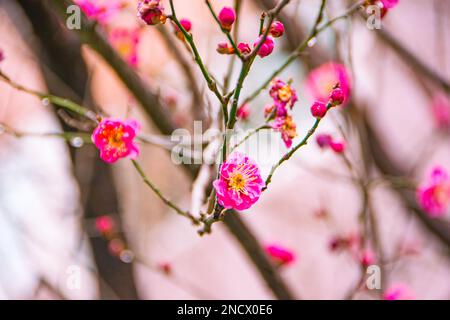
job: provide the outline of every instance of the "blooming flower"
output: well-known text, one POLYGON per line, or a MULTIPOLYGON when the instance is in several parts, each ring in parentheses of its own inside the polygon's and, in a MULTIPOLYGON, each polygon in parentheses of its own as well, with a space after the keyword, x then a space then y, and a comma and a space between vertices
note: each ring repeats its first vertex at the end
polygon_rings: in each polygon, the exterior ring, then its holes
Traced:
POLYGON ((237 117, 242 120, 247 120, 250 115, 251 111, 249 104, 244 104, 238 108, 237 113, 237 117))
POLYGON ((123 121, 103 119, 94 130, 92 136, 92 140, 94 144, 100 151, 100 158, 107 163, 113 163, 122 158, 127 157, 134 159, 138 156, 139 152, 138 146, 134 142, 139 126, 137 122, 133 120, 123 121))
POLYGON ((89 19, 98 21, 100 23, 106 23, 109 18, 110 18, 122 8, 126 5, 123 1, 115 0, 74 0, 75 4, 79 6, 80 8, 89 19))
POLYGON ((277 117, 272 125, 272 127, 275 131, 280 132, 282 136, 282 140, 283 140, 287 148, 290 148, 292 145, 292 141, 297 135, 296 129, 296 125, 293 121, 292 117, 289 115, 285 115, 287 116, 277 117))
POLYGON ((326 103, 329 101, 330 95, 334 88, 338 85, 342 91, 344 98, 344 104, 349 99, 351 82, 350 77, 345 66, 341 64, 333 62, 328 62, 311 71, 308 76, 306 82, 306 86, 309 93, 313 99, 326 103))
POLYGON ((164 24, 167 18, 164 13, 164 9, 159 0, 140 0, 138 4, 138 16, 148 25, 156 25, 161 23, 164 24))
POLYGON ((234 22, 235 22, 236 18, 236 14, 233 8, 227 7, 223 7, 219 13, 218 18, 221 25, 224 30, 230 31, 234 22))
POLYGON ((285 116, 287 112, 286 106, 289 106, 291 109, 298 100, 298 97, 296 93, 295 89, 293 89, 289 83, 286 84, 285 82, 279 79, 274 79, 271 84, 271 87, 269 93, 272 98, 277 109, 277 116, 285 116))
POLYGON ((265 247, 265 251, 277 265, 281 266, 283 265, 287 265, 292 263, 295 261, 295 257, 294 253, 290 250, 281 246, 277 245, 269 245, 265 247))
POLYGON ((434 98, 432 104, 432 109, 435 123, 438 128, 442 130, 450 130, 450 99, 443 94, 437 94, 434 98))
POLYGON ((397 283, 392 285, 384 292, 383 297, 384 300, 414 300, 415 296, 411 289, 405 284, 401 283, 397 283))
POLYGON ((435 167, 432 171, 427 181, 418 187, 416 194, 417 194, 417 199, 422 209, 432 217, 440 217, 446 214, 450 207, 450 179, 447 172, 442 167, 435 167))
POLYGON ((259 168, 255 162, 247 156, 239 152, 234 152, 228 157, 227 161, 222 164, 220 170, 220 177, 213 182, 219 204, 228 209, 246 210, 256 203, 260 196, 263 188, 265 184, 261 176, 259 168))
POLYGON ((139 29, 134 29, 132 30, 124 28, 115 28, 110 32, 109 37, 110 42, 112 45, 129 65, 133 67, 137 67, 138 61, 138 45, 140 41, 140 33, 139 29))
POLYGON ((271 26, 269 32, 272 37, 276 38, 280 37, 284 34, 285 30, 283 23, 282 23, 279 21, 274 21, 271 26))
MULTIPOLYGON (((261 46, 257 54, 262 58, 263 58, 269 55, 273 52, 275 45, 275 43, 272 37, 268 36, 267 36, 264 42, 261 46)), ((254 49, 255 48, 259 45, 263 38, 263 36, 261 36, 255 41, 254 45, 254 49)))

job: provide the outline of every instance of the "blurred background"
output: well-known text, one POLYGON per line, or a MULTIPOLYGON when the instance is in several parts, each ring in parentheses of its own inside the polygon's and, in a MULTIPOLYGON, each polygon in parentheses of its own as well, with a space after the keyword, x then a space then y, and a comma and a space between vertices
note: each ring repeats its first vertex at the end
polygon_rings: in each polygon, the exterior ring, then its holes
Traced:
MULTIPOLYGON (((371 181, 370 191, 355 180, 342 157, 311 142, 278 170, 270 187, 255 206, 239 215, 263 251, 269 244, 285 248, 296 257, 286 265, 271 261, 275 282, 287 285, 292 298, 315 299, 380 299, 389 287, 400 286, 419 299, 450 299, 450 234, 449 213, 435 219, 418 208, 412 187, 426 180, 430 170, 437 165, 450 170, 449 125, 435 114, 436 97, 449 107, 450 63, 450 3, 445 0, 402 0, 382 18, 382 30, 370 30, 359 13, 336 23, 316 39, 306 51, 279 76, 285 81, 291 79, 300 99, 293 113, 300 141, 314 122, 308 110, 313 100, 307 93, 305 81, 310 70, 333 60, 345 64, 352 77, 352 95, 349 104, 335 111, 322 122, 319 131, 346 140, 345 158, 364 181, 371 181), (382 272, 382 290, 358 288, 363 274, 361 254, 352 247, 369 224, 370 243, 382 272), (367 210, 371 222, 362 222, 367 210)), ((44 135, 53 132, 89 130, 53 106, 0 81, 0 299, 271 299, 279 297, 262 273, 243 237, 236 236, 224 223, 214 224, 212 234, 200 237, 189 221, 176 215, 145 186, 128 160, 110 166, 100 161, 97 150, 86 141, 44 135)), ((66 27, 57 1, 0 0, 0 46, 5 58, 0 63, 1 72, 25 87, 66 97, 116 118, 138 118, 143 133, 167 142, 170 137, 149 116, 151 108, 161 108, 175 127, 194 131, 193 121, 220 110, 183 43, 175 37, 171 23, 155 27, 145 26, 136 16, 137 1, 120 1, 119 9, 105 22, 76 31, 66 27), (130 73, 137 76, 156 100, 145 106, 130 73), (130 47, 121 47, 119 30, 134 36, 135 60, 127 60, 130 47), (125 59, 117 62, 92 34, 98 35, 125 59)), ((279 17, 286 27, 286 35, 278 40, 273 55, 256 61, 241 94, 246 98, 278 67, 307 35, 314 22, 321 0, 292 0, 279 17)), ((141 144, 140 160, 149 178, 171 199, 187 210, 198 205, 198 185, 183 167, 172 162, 170 152, 158 145, 141 144)), ((190 19, 195 42, 206 64, 219 83, 227 73, 231 56, 217 54, 217 44, 226 40, 202 0, 174 1, 178 17, 190 19)), ((270 0, 240 0, 239 39, 252 44, 258 33, 260 14, 278 2, 270 0)), ((260 165, 264 177, 287 149, 282 146, 270 149, 251 140, 244 148, 260 165)), ((255 128, 264 121, 264 106, 271 100, 266 90, 250 104, 250 116, 238 124, 243 129, 255 128)), ((336 17, 357 1, 328 1, 324 19, 336 17)), ((217 12, 224 6, 235 6, 234 1, 212 1, 217 12)), ((230 82, 233 86, 240 71, 237 60, 230 82)), ((203 122, 203 131, 214 121, 214 115, 203 122)), ((280 134, 265 132, 275 141, 280 134)))

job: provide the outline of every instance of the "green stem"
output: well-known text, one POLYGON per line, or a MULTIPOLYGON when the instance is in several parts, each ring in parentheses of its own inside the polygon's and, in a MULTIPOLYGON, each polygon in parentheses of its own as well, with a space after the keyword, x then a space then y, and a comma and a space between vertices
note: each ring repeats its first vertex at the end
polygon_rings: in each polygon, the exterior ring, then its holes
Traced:
POLYGON ((230 33, 230 31, 223 28, 209 0, 205 0, 206 3, 214 19, 218 24, 221 30, 227 37, 234 50, 234 53, 242 60, 244 59, 243 55, 242 55, 237 46, 230 33))
POLYGON ((170 5, 172 13, 169 17, 177 26, 183 34, 191 49, 194 56, 194 59, 199 67, 207 83, 208 87, 216 96, 222 105, 224 103, 224 99, 221 93, 219 92, 216 81, 213 79, 205 66, 196 46, 192 35, 186 31, 177 18, 173 2, 173 0, 170 0, 170 5))
MULTIPOLYGON (((299 144, 298 144, 294 147, 288 152, 272 167, 270 172, 265 182, 265 186, 263 189, 263 191, 267 189, 268 186, 271 182, 273 175, 278 168, 286 161, 290 159, 296 151, 307 144, 310 137, 314 134, 318 127, 322 119, 323 118, 317 118, 313 125, 299 144)), ((332 107, 332 103, 328 103, 327 106, 327 110, 328 110, 332 107)))
POLYGON ((95 122, 98 122, 98 117, 96 113, 74 102, 67 99, 52 95, 47 93, 43 93, 23 86, 15 82, 10 78, 2 72, 0 70, 0 78, 6 83, 17 90, 33 95, 43 101, 47 100, 48 102, 70 111, 85 117, 95 122))
POLYGON ((244 100, 244 104, 250 102, 256 98, 262 91, 268 87, 273 79, 280 74, 294 61, 306 50, 310 41, 335 23, 340 20, 348 17, 358 10, 363 2, 359 2, 352 6, 344 13, 332 19, 319 28, 318 25, 322 19, 324 7, 324 1, 321 6, 318 16, 314 25, 310 33, 306 39, 292 52, 281 66, 274 71, 267 80, 248 97, 244 100))
POLYGON ((142 168, 136 160, 131 160, 132 163, 146 185, 162 200, 165 204, 171 208, 178 214, 187 218, 191 220, 194 225, 195 225, 199 224, 199 222, 189 211, 185 211, 181 209, 167 198, 162 193, 148 178, 142 168))

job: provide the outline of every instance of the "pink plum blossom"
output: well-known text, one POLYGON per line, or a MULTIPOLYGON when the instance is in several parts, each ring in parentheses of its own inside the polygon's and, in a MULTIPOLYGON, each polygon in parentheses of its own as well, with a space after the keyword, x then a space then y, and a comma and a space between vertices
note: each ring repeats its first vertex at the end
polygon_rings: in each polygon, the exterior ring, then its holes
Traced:
POLYGON ((359 258, 359 262, 360 262, 362 266, 366 267, 370 265, 373 265, 376 261, 376 256, 373 250, 369 248, 360 252, 359 258))
POLYGON ((249 118, 251 111, 249 104, 246 103, 238 108, 237 113, 237 117, 240 119, 245 121, 246 120, 249 118))
POLYGON ((95 20, 102 24, 107 22, 112 16, 125 6, 125 2, 117 0, 74 0, 75 4, 79 6, 80 8, 89 19, 95 20))
POLYGON ((220 54, 234 54, 234 49, 232 45, 226 42, 220 42, 217 46, 217 47, 216 51, 220 54))
POLYGON ((234 22, 235 22, 236 18, 236 14, 233 8, 229 7, 224 7, 224 9, 223 7, 219 13, 218 18, 218 19, 223 29, 230 31, 234 22))
POLYGON ((164 13, 164 8, 161 4, 161 0, 139 0, 138 7, 138 15, 147 25, 151 25, 164 24, 167 18, 167 17, 164 13))
POLYGON ((296 90, 288 83, 286 83, 280 79, 274 79, 271 83, 271 87, 269 93, 273 100, 275 106, 277 110, 277 116, 284 116, 288 113, 286 107, 288 106, 292 109, 295 104, 298 100, 298 95, 297 97, 296 90))
POLYGON ((279 21, 274 21, 271 26, 269 31, 271 36, 275 38, 281 37, 284 34, 285 30, 283 23, 282 23, 279 21))
POLYGON ((265 185, 265 184, 261 176, 259 168, 255 161, 251 159, 246 155, 239 152, 233 152, 228 158, 220 167, 220 175, 218 179, 213 182, 219 204, 228 209, 246 210, 256 203, 261 195, 262 189, 265 185))
POLYGON ((249 54, 251 52, 251 48, 250 48, 249 44, 245 43, 239 43, 238 46, 237 45, 239 51, 243 54, 249 54))
MULTIPOLYGON (((275 43, 272 37, 268 36, 267 36, 264 42, 259 49, 257 54, 262 58, 263 58, 269 55, 273 52, 275 45, 275 43)), ((263 39, 263 36, 261 36, 255 41, 254 46, 254 48, 258 47, 258 46, 263 39)))
POLYGON ((410 287, 405 284, 401 283, 397 283, 393 284, 384 292, 383 297, 384 300, 414 300, 415 296, 413 292, 410 288, 410 287))
POLYGON ((134 140, 139 129, 139 124, 134 120, 121 121, 109 119, 103 119, 94 130, 92 136, 92 140, 94 144, 100 151, 100 158, 107 163, 113 163, 121 158, 128 157, 135 160, 139 153, 139 149, 134 140))
POLYGON ((100 216, 95 219, 95 226, 98 232, 100 232, 102 234, 108 234, 112 232, 114 230, 115 226, 114 220, 109 216, 107 215, 102 215, 104 216, 100 216))
POLYGON ((115 28, 110 32, 109 36, 109 40, 111 44, 128 64, 133 67, 137 67, 138 63, 138 45, 140 41, 140 30, 136 28, 132 30, 124 28, 115 28))
POLYGON ((292 142, 293 140, 297 135, 296 129, 296 125, 293 121, 292 117, 289 115, 285 115, 287 116, 282 116, 276 117, 276 118, 273 124, 271 125, 274 130, 281 133, 282 139, 284 142, 286 147, 289 148, 292 146, 292 142))
POLYGON ((265 251, 274 262, 276 264, 280 266, 285 265, 287 265, 293 263, 296 259, 294 254, 293 251, 279 245, 269 245, 265 247, 265 251))
POLYGON ((381 4, 382 2, 383 7, 387 9, 391 9, 398 5, 399 1, 400 0, 380 0, 381 4))
POLYGON ((319 118, 323 118, 326 114, 328 110, 326 104, 322 102, 318 101, 312 105, 310 110, 313 117, 319 118))
POLYGON ((440 167, 435 167, 425 182, 419 186, 416 193, 418 202, 423 210, 431 217, 442 217, 449 211, 450 205, 450 179, 446 170, 440 167))
POLYGON ((433 99, 432 106, 432 110, 434 118, 435 123, 438 128, 442 130, 450 130, 450 100, 445 94, 441 93, 436 95, 433 99))
POLYGON ((351 87, 351 82, 349 73, 344 65, 334 62, 328 62, 318 67, 310 72, 307 78, 306 83, 307 90, 313 99, 324 103, 328 103, 333 90, 338 84, 342 91, 344 98, 344 103, 349 99, 351 87))

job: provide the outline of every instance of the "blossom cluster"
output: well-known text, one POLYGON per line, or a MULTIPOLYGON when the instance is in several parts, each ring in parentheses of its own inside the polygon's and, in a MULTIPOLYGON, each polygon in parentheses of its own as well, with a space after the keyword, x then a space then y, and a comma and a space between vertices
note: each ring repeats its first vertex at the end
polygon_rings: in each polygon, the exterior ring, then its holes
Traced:
POLYGON ((435 167, 431 172, 427 180, 419 186, 416 193, 418 202, 423 210, 432 217, 441 217, 447 214, 450 209, 450 177, 447 171, 441 167, 435 167))
POLYGON ((283 140, 287 148, 290 148, 292 144, 292 140, 297 136, 296 125, 288 111, 292 109, 298 100, 296 90, 292 88, 291 81, 285 82, 280 79, 276 79, 272 81, 269 93, 273 101, 270 105, 267 105, 264 112, 265 116, 268 120, 274 120, 271 126, 275 131, 280 132, 283 140))
MULTIPOLYGON (((253 46, 254 49, 258 48, 257 54, 262 58, 269 56, 273 51, 275 47, 275 43, 274 39, 283 36, 285 29, 283 24, 279 21, 273 21, 269 29, 267 37, 265 35, 265 31, 254 41, 253 46)), ((232 27, 236 20, 236 13, 232 7, 223 7, 218 15, 218 19, 222 29, 227 32, 231 32, 232 27)), ((235 54, 235 48, 230 42, 220 42, 217 46, 217 52, 221 54, 235 54)), ((237 45, 238 52, 243 55, 250 54, 252 50, 249 43, 242 42, 237 45)))

